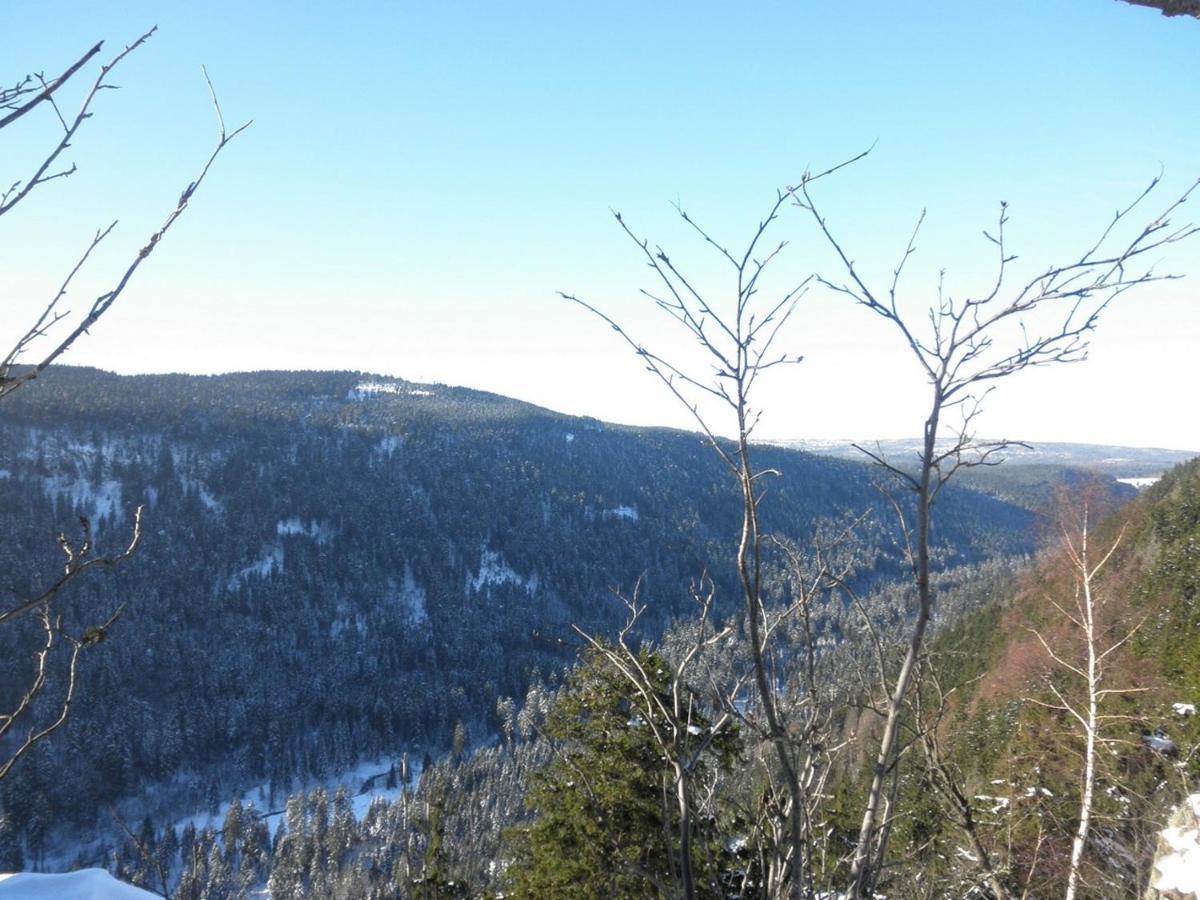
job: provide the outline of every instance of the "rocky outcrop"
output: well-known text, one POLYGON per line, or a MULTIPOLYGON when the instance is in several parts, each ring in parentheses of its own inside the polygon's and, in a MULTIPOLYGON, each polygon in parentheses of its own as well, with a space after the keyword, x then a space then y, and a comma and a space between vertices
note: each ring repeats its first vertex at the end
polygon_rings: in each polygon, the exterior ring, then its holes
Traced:
POLYGON ((1160 10, 1165 16, 1188 16, 1200 18, 1200 0, 1125 0, 1128 4, 1144 6, 1160 10))

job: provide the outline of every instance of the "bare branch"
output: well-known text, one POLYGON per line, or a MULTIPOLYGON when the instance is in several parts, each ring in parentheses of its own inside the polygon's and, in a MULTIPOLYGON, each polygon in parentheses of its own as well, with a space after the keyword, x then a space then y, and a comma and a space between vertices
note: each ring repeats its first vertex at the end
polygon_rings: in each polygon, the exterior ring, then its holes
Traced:
MULTIPOLYGON (((138 48, 156 32, 156 25, 122 51, 107 64, 102 66, 100 72, 86 96, 77 114, 65 131, 59 142, 45 158, 31 177, 11 195, 0 201, 0 216, 9 211, 39 185, 54 178, 66 176, 76 171, 73 164, 70 169, 47 174, 63 151, 69 147, 72 139, 85 120, 90 117, 90 106, 101 89, 111 86, 105 80, 109 73, 128 55, 138 48)), ((68 73, 72 74, 98 51, 102 45, 98 44, 68 73)), ((44 92, 44 99, 49 99, 53 91, 44 92)), ((55 89, 63 83, 61 79, 55 89)))
MULTIPOLYGON (((38 76, 43 89, 31 99, 21 105, 14 108, 12 112, 0 119, 0 129, 4 128, 35 108, 44 101, 52 101, 53 94, 60 88, 89 61, 100 52, 104 42, 99 42, 84 54, 58 77, 48 83, 38 76)), ((11 108, 11 97, 4 97, 0 106, 11 108)))
MULTIPOLYGON (((217 107, 221 129, 217 144, 203 165, 198 176, 182 192, 175 207, 162 224, 151 236, 111 289, 95 298, 85 317, 34 365, 18 373, 13 374, 13 367, 19 354, 27 349, 30 342, 45 333, 46 316, 52 313, 75 275, 97 244, 110 233, 112 226, 99 234, 68 276, 59 293, 50 303, 37 324, 19 340, 13 350, 0 364, 0 399, 36 378, 64 353, 106 313, 121 295, 139 268, 186 209, 191 198, 206 177, 213 163, 227 144, 250 125, 249 121, 227 135, 217 107)), ((104 69, 96 85, 101 84, 104 75, 125 55, 137 47, 153 33, 154 28, 126 50, 104 69)))

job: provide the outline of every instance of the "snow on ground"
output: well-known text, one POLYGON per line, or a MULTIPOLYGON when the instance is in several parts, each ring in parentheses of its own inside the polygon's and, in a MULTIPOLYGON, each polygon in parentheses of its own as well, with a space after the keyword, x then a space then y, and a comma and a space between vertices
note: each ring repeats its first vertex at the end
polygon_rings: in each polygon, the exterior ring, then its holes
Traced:
MULTIPOLYGON (((344 786, 351 798, 352 809, 357 820, 361 821, 372 803, 379 798, 391 803, 399 799, 403 792, 403 783, 392 789, 386 788, 387 774, 392 764, 391 758, 361 760, 356 766, 322 782, 309 784, 304 787, 305 792, 324 786, 331 802, 339 786, 344 786)), ((258 806, 260 794, 266 796, 266 784, 251 789, 242 799, 244 804, 265 823, 273 837, 285 815, 284 809, 265 809, 258 806)), ((174 826, 177 832, 183 830, 190 822, 198 832, 208 828, 219 833, 232 800, 221 803, 215 815, 201 813, 178 820, 174 826)), ((422 770, 421 760, 410 758, 408 764, 410 788, 415 788, 422 770)), ((396 766, 398 776, 400 765, 397 757, 396 766)), ((9 900, 1 892, 0 900, 9 900)))
POLYGON ((196 493, 204 506, 209 512, 221 514, 224 510, 223 505, 209 490, 205 483, 199 479, 180 475, 179 480, 185 493, 196 493))
POLYGON ((604 518, 617 518, 635 521, 639 520, 639 514, 636 506, 622 505, 612 509, 604 510, 602 514, 604 518))
POLYGON ((327 544, 334 535, 334 527, 327 521, 310 520, 306 525, 297 515, 277 522, 276 533, 281 536, 302 535, 310 537, 318 544, 327 544))
POLYGON ((199 496, 206 509, 211 512, 219 513, 223 512, 223 504, 218 500, 208 491, 206 487, 201 486, 199 489, 199 496))
POLYGON ((121 507, 122 486, 120 482, 115 480, 105 480, 95 487, 86 479, 69 477, 64 475, 58 475, 43 478, 43 487, 47 496, 52 499, 60 499, 70 502, 72 506, 88 517, 94 526, 101 518, 110 517, 121 507))
POLYGON ((1172 705, 1173 710, 1176 714, 1184 717, 1194 715, 1196 711, 1195 705, 1191 703, 1177 702, 1172 705))
POLYGON ((394 395, 404 394, 414 397, 429 397, 434 396, 434 392, 419 388, 406 388, 401 384, 391 382, 373 381, 368 381, 360 383, 347 393, 347 400, 354 401, 363 401, 387 394, 394 395))
POLYGON ((419 388, 404 388, 404 385, 393 382, 360 382, 346 392, 346 400, 367 400, 387 394, 406 394, 410 397, 432 397, 434 392, 419 388))
POLYGON ((481 552, 478 574, 472 577, 468 571, 468 586, 470 591, 477 593, 487 586, 509 583, 522 587, 532 596, 537 590, 539 582, 536 574, 526 579, 510 567, 499 553, 484 548, 481 552))
POLYGON ((403 580, 396 590, 395 596, 397 601, 405 607, 411 622, 418 625, 428 623, 428 616, 426 604, 427 594, 424 588, 416 582, 410 565, 406 560, 403 580))
POLYGON ((1160 892, 1174 891, 1185 897, 1200 897, 1200 797, 1199 793, 1190 796, 1188 800, 1177 812, 1171 821, 1180 823, 1166 828, 1161 834, 1167 852, 1159 855, 1154 864, 1156 874, 1151 887, 1160 892))
POLYGON ((362 382, 348 392, 347 400, 365 400, 383 394, 399 394, 401 389, 399 384, 375 381, 373 382, 362 382))
POLYGON ((1153 476, 1151 477, 1129 477, 1116 479, 1118 482, 1130 485, 1140 490, 1147 488, 1157 482, 1161 476, 1153 476))
POLYGON ((117 880, 103 869, 94 868, 59 874, 30 873, 0 874, 0 900, 155 900, 160 896, 117 880))
POLYGON ((979 795, 975 795, 974 799, 982 803, 992 803, 991 814, 996 814, 1008 808, 1010 804, 1010 798, 1001 796, 979 795))
POLYGON ((282 572, 284 564, 284 551, 281 545, 266 545, 263 549, 263 555, 257 560, 238 572, 230 576, 227 583, 227 589, 232 591, 237 589, 244 579, 252 575, 264 578, 275 572, 282 572))
POLYGON ((375 452, 382 456, 390 459, 401 447, 403 443, 403 439, 399 436, 394 434, 385 434, 379 441, 375 448, 375 452))

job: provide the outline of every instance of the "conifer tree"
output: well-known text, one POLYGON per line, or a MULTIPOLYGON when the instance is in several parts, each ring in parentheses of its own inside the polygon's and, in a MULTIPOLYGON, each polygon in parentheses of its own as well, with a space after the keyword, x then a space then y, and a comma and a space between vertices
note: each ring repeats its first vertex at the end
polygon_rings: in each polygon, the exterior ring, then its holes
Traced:
POLYGON ((0 808, 0 871, 7 872, 20 872, 24 867, 24 857, 18 833, 10 816, 0 808))
POLYGON ((202 900, 225 900, 230 896, 234 885, 232 872, 228 863, 221 853, 218 845, 214 839, 209 850, 206 866, 207 870, 205 884, 201 896, 202 900))
POLYGON ((242 840, 243 822, 243 809, 240 798, 235 798, 229 807, 226 814, 222 828, 222 837, 226 857, 231 866, 235 865, 239 844, 242 840))
MULTIPOLYGON (((510 869, 507 895, 515 897, 634 898, 675 896, 678 861, 671 837, 678 827, 673 799, 674 781, 671 769, 639 707, 629 699, 630 685, 595 651, 589 652, 548 716, 542 732, 558 746, 552 764, 536 777, 526 801, 536 816, 532 824, 513 833, 514 861, 510 869)), ((697 817, 693 824, 697 867, 697 889, 700 896, 720 896, 721 849, 715 840, 712 817, 697 817)), ((714 745, 713 758, 701 767, 731 763, 737 745, 732 737, 714 745)), ((664 683, 655 686, 666 693, 666 663, 643 649, 640 660, 645 671, 658 674, 664 683)), ((698 712, 692 719, 700 733, 708 724, 698 712)))

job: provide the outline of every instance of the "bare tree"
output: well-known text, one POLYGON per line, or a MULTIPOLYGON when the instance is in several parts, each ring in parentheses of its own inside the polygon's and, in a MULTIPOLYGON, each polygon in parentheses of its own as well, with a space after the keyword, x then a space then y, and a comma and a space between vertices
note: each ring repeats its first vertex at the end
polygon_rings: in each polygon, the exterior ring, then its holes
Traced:
MULTIPOLYGON (((57 606, 72 581, 93 569, 111 569, 130 559, 140 543, 142 507, 136 509, 130 537, 122 551, 105 557, 96 553, 89 521, 81 520, 81 538, 75 542, 60 534, 58 542, 66 558, 62 574, 46 587, 28 592, 9 587, 7 605, 0 607, 0 627, 9 626, 30 615, 40 623, 40 642, 31 648, 32 670, 29 680, 4 698, 12 697, 12 705, 0 713, 0 778, 4 778, 23 755, 65 723, 75 698, 77 668, 81 653, 99 644, 121 615, 123 604, 80 633, 68 632, 57 606), (61 672, 63 687, 53 691, 59 653, 66 653, 61 672)), ((218 141, 194 180, 182 191, 173 209, 122 271, 117 274, 109 289, 91 299, 81 317, 62 307, 74 279, 85 266, 94 250, 115 231, 116 221, 98 230, 39 314, 0 359, 0 400, 37 378, 105 315, 122 295, 139 268, 186 209, 219 154, 250 122, 228 132, 212 83, 203 72, 218 124, 218 141)), ((101 53, 104 44, 95 44, 54 78, 35 72, 0 90, 0 131, 34 120, 28 115, 50 112, 62 131, 28 175, 0 191, 0 217, 11 213, 36 190, 52 181, 68 178, 78 170, 74 161, 68 165, 62 160, 82 126, 93 117, 95 103, 102 92, 117 87, 110 79, 115 68, 156 33, 153 27, 100 66, 73 116, 64 115, 62 104, 67 85, 101 53)))
POLYGON ((1111 624, 1103 620, 1103 611, 1107 598, 1099 583, 1102 570, 1108 565, 1124 538, 1125 526, 1107 547, 1095 552, 1090 545, 1090 504, 1084 499, 1077 522, 1059 521, 1060 547, 1072 570, 1073 600, 1065 605, 1052 595, 1045 598, 1077 635, 1080 653, 1074 653, 1038 629, 1030 629, 1060 674, 1082 686, 1082 699, 1074 699, 1070 690, 1065 691, 1049 676, 1046 680, 1047 689, 1054 697, 1053 703, 1030 697, 1028 701, 1066 715, 1075 723, 1084 743, 1078 823, 1073 837, 1065 894, 1066 900, 1073 900, 1080 886, 1081 868, 1089 832, 1103 727, 1114 719, 1126 719, 1125 715, 1107 715, 1100 712, 1101 703, 1110 696, 1139 692, 1142 688, 1119 688, 1105 682, 1105 665, 1109 657, 1132 638, 1145 619, 1118 638, 1111 634, 1111 624))
POLYGON ((949 820, 971 843, 973 862, 983 881, 997 900, 1003 900, 1010 895, 1001 880, 1001 874, 981 834, 981 826, 974 803, 963 787, 964 780, 958 767, 948 756, 942 743, 942 726, 954 695, 960 686, 944 687, 930 658, 923 660, 929 671, 924 680, 928 692, 916 691, 913 696, 913 716, 917 723, 917 731, 923 755, 927 781, 941 805, 947 812, 949 820))
POLYGON ((914 578, 917 606, 902 661, 891 683, 872 779, 851 861, 851 898, 870 896, 884 868, 891 818, 883 814, 886 783, 898 774, 901 725, 935 603, 930 586, 933 509, 942 489, 961 469, 999 464, 1001 452, 1018 442, 979 440, 975 428, 985 399, 997 382, 1029 369, 1085 360, 1091 335, 1108 305, 1125 291, 1167 278, 1139 265, 1145 256, 1196 234, 1192 225, 1172 226, 1171 217, 1200 184, 1194 183, 1157 215, 1128 235, 1122 231, 1161 181, 1157 177, 1131 204, 1120 210, 1080 256, 1064 264, 1054 264, 1030 278, 1010 285, 1013 256, 1006 242, 1007 205, 1002 203, 995 231, 983 233, 996 250, 995 276, 981 294, 958 299, 947 292, 942 271, 931 305, 912 314, 901 308, 899 288, 926 213, 922 212, 886 287, 871 287, 810 193, 811 178, 791 191, 799 207, 808 212, 844 270, 842 279, 818 278, 825 287, 852 300, 891 325, 924 373, 931 392, 921 448, 914 464, 906 465, 887 459, 880 449, 858 448, 915 499, 915 522, 908 522, 901 503, 894 501, 914 578), (942 439, 947 415, 959 415, 942 439))
POLYGON ((151 846, 132 831, 114 806, 110 805, 109 809, 110 817, 119 830, 135 851, 147 876, 152 872, 158 882, 158 887, 154 890, 166 900, 171 900, 169 868, 151 846))
MULTIPOLYGON (((760 735, 772 746, 788 800, 781 812, 786 823, 778 895, 802 896, 804 883, 799 870, 805 856, 801 809, 805 807, 802 769, 781 708, 779 688, 771 674, 769 644, 773 628, 764 583, 764 536, 759 525, 765 480, 778 472, 756 468, 750 442, 761 412, 751 404, 759 377, 774 369, 800 363, 803 357, 779 350, 777 340, 811 281, 810 277, 791 284, 768 301, 760 294, 764 274, 786 246, 786 241, 765 247, 764 236, 792 195, 780 191, 743 251, 732 252, 676 205, 676 211, 702 242, 718 254, 730 276, 728 302, 720 303, 684 273, 661 248, 636 235, 619 212, 613 212, 617 222, 638 248, 659 282, 659 290, 641 292, 698 344, 710 367, 709 371, 689 370, 639 343, 620 324, 592 304, 572 294, 561 294, 594 314, 615 330, 664 386, 687 410, 739 489, 743 516, 736 561, 745 635, 751 658, 751 678, 763 719, 760 735), (721 429, 700 404, 714 402, 729 418, 735 437, 731 441, 720 438, 721 429)), ((867 155, 863 154, 820 173, 806 176, 806 182, 814 182, 867 155)))

